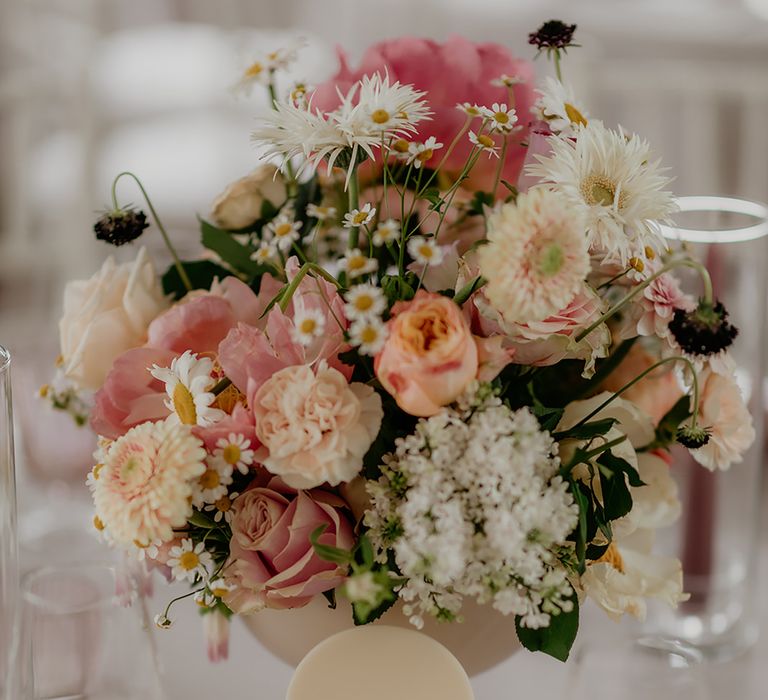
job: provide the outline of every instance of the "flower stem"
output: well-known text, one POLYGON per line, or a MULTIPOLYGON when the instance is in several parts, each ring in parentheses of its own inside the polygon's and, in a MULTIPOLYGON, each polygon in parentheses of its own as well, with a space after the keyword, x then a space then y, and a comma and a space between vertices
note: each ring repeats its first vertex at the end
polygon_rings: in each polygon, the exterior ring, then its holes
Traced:
POLYGON ((495 197, 499 186, 505 163, 509 140, 509 136, 505 133, 501 152, 497 166, 492 193, 495 199, 495 197))
POLYGON ((562 83, 563 80, 562 75, 560 59, 561 61, 559 50, 554 50, 554 63, 555 71, 558 81, 562 83))
POLYGON ((114 209, 119 209, 116 192, 118 181, 125 176, 132 178, 139 188, 144 198, 152 216, 163 238, 164 242, 172 257, 179 276, 187 291, 193 291, 193 286, 169 237, 143 185, 137 176, 133 173, 129 171, 123 171, 114 178, 112 186, 112 198, 114 209))
POLYGON ((315 263, 305 262, 301 267, 291 282, 280 297, 279 306, 282 312, 285 312, 293 296, 302 280, 310 271, 314 272, 328 281, 341 288, 340 284, 331 274, 315 263))
MULTIPOLYGON (((359 209, 359 179, 357 169, 357 165, 354 165, 352 173, 350 178, 348 190, 348 207, 349 211, 355 210, 359 209)), ((349 249, 354 249, 358 247, 359 237, 359 227, 353 227, 350 232, 349 243, 349 249)))

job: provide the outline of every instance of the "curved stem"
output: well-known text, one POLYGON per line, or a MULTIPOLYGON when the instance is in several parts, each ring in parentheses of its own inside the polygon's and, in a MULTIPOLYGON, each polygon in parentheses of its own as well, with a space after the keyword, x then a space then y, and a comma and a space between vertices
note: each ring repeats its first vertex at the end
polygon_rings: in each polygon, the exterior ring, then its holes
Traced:
POLYGON ((154 220, 174 261, 175 266, 181 280, 187 290, 192 292, 193 286, 161 221, 143 185, 137 176, 133 173, 129 171, 123 171, 114 178, 112 186, 112 199, 114 208, 119 209, 116 193, 116 188, 119 180, 125 176, 132 178, 139 188, 154 220))
POLYGON ((329 273, 320 266, 314 263, 308 262, 303 264, 291 282, 283 293, 278 303, 281 311, 285 312, 293 296, 301 282, 308 272, 312 271, 337 286, 337 288, 341 288, 340 283, 329 273))

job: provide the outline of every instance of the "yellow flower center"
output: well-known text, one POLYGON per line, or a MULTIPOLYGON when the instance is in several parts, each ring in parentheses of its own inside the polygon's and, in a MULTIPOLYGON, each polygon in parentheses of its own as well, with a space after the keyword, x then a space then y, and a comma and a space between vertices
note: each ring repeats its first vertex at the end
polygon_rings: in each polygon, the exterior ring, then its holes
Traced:
POLYGON ((104 465, 101 463, 95 464, 92 470, 92 475, 94 480, 98 480, 99 478, 100 472, 104 465))
POLYGON ((280 224, 275 227, 275 236, 282 237, 288 235, 292 232, 293 228, 293 224, 285 222, 280 224))
POLYGON ((230 465, 235 465, 240 461, 242 453, 240 447, 236 444, 229 443, 222 451, 222 456, 225 462, 230 465))
POLYGON ((404 139, 397 139, 392 145, 392 150, 393 150, 399 153, 404 153, 408 152, 409 148, 409 143, 404 139))
POLYGON ((93 518, 93 524, 96 530, 101 531, 105 530, 105 525, 101 519, 97 514, 93 518))
POLYGON ((245 76, 251 78, 257 77, 264 71, 264 66, 259 62, 255 62, 245 70, 245 76))
POLYGON ((193 570, 198 567, 199 563, 199 556, 195 552, 191 551, 185 551, 179 558, 179 566, 185 570, 189 571, 193 570))
POLYGON ((486 148, 491 148, 495 146, 494 140, 489 136, 485 134, 481 134, 477 136, 477 140, 480 145, 486 148))
POLYGON ((465 113, 470 116, 478 116, 480 113, 478 109, 476 107, 472 106, 468 106, 466 107, 465 108, 465 113))
POLYGON ((642 260, 637 257, 631 257, 629 260, 629 265, 637 271, 641 273, 644 269, 644 264, 642 260))
POLYGON ((369 213, 365 211, 358 211, 353 217, 353 223, 360 225, 366 222, 368 217, 369 213))
POLYGON ((182 424, 189 425, 196 425, 197 421, 197 413, 193 396, 189 390, 182 382, 178 382, 173 391, 172 401, 174 409, 182 424))
POLYGON ((313 334, 316 330, 317 324, 316 320, 312 318, 306 318, 301 321, 299 325, 299 329, 301 333, 309 335, 313 334))
POLYGON ((225 587, 217 587, 214 583, 214 586, 210 588, 212 594, 217 597, 222 597, 229 590, 225 587))
POLYGON ((647 259, 651 260, 655 259, 656 255, 654 249, 649 246, 645 246, 644 251, 644 253, 647 259))
POLYGON ((366 258, 362 256, 353 256, 348 259, 348 270, 359 270, 364 268, 366 263, 366 258))
POLYGON ((147 549, 149 545, 147 544, 149 543, 144 543, 134 538, 133 543, 137 548, 142 549, 147 549))
POLYGON ((375 327, 371 326, 366 326, 360 334, 360 338, 363 344, 369 344, 374 343, 378 339, 379 335, 378 331, 375 327))
POLYGON ((373 298, 369 295, 364 294, 359 296, 355 299, 354 306, 356 310, 362 311, 366 311, 370 309, 373 305, 373 298))
POLYGON ((569 103, 564 103, 565 111, 566 115, 571 123, 586 126, 588 123, 588 121, 576 107, 569 103))
POLYGON ((371 119, 374 123, 379 124, 383 124, 387 123, 390 119, 390 114, 386 110, 379 108, 372 112, 371 119))
MULTIPOLYGON (((613 206, 616 199, 616 184, 608 178, 602 175, 591 175, 581 182, 580 190, 585 202, 589 205, 613 206)), ((619 194, 617 205, 619 209, 623 208, 626 198, 624 191, 619 194)))
POLYGON ((432 247, 426 244, 424 244, 419 247, 419 253, 423 258, 430 259, 434 256, 434 251, 432 247))
POLYGON ((44 385, 40 387, 38 394, 40 398, 46 398, 50 390, 50 385, 48 384, 44 384, 44 385))
POLYGON ((619 551, 614 542, 611 542, 608 548, 604 553, 595 563, 607 563, 609 564, 620 573, 624 573, 625 570, 622 556, 619 551))
POLYGON ((434 153, 433 149, 425 149, 418 153, 416 157, 420 162, 424 162, 428 161, 432 157, 434 153))
POLYGON ((223 513, 225 513, 229 511, 232 505, 232 502, 228 495, 224 495, 219 499, 214 504, 217 510, 223 513))
POLYGON ((205 489, 214 489, 220 485, 220 477, 217 471, 213 469, 207 469, 201 476, 199 480, 200 485, 205 489))
POLYGON ((509 121, 509 117, 508 113, 502 111, 498 111, 493 114, 494 121, 500 124, 507 124, 509 121))

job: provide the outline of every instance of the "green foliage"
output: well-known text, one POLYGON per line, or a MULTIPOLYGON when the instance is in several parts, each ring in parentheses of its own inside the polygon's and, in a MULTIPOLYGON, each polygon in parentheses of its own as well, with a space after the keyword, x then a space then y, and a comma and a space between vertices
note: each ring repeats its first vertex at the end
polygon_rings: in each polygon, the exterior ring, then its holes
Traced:
POLYGON ((390 306, 399 301, 410 301, 415 295, 415 291, 418 286, 418 276, 408 270, 402 278, 396 275, 385 275, 381 281, 381 286, 384 293, 390 306))
POLYGON ((645 446, 643 450, 650 450, 668 447, 676 441, 677 430, 684 421, 691 417, 691 401, 689 395, 683 395, 675 404, 664 416, 658 424, 654 441, 649 445, 645 446))
POLYGON ((238 242, 230 232, 220 229, 201 219, 200 223, 201 227, 202 243, 205 247, 217 254, 221 260, 235 270, 251 277, 260 276, 270 269, 250 259, 250 255, 255 251, 252 247, 238 242))
POLYGON ((526 388, 532 402, 531 408, 533 413, 539 421, 542 430, 553 432, 560 421, 564 412, 564 408, 554 408, 546 407, 537 397, 535 391, 533 382, 529 382, 526 388))
POLYGON ((538 629, 532 629, 521 626, 519 615, 515 621, 516 631, 519 640, 524 647, 532 652, 540 651, 564 662, 568 659, 570 652, 578 631, 579 619, 579 612, 578 599, 575 593, 569 599, 574 603, 571 612, 561 612, 557 615, 552 615, 549 626, 538 629))
POLYGON ((379 432, 363 459, 363 475, 366 479, 375 480, 381 475, 380 467, 383 455, 393 450, 396 439, 411 434, 414 430, 418 419, 406 413, 400 409, 392 396, 387 391, 379 391, 382 401, 384 416, 379 432))
POLYGON ((484 216, 484 207, 493 207, 495 200, 494 196, 491 192, 476 191, 469 203, 468 214, 475 215, 484 216))
MULTIPOLYGON (((183 262, 182 266, 187 274, 194 289, 209 289, 215 278, 220 280, 232 275, 231 271, 209 260, 201 260, 192 262, 183 262)), ((173 295, 174 300, 178 300, 186 294, 187 290, 180 277, 175 265, 171 265, 163 275, 161 280, 164 293, 173 295)))

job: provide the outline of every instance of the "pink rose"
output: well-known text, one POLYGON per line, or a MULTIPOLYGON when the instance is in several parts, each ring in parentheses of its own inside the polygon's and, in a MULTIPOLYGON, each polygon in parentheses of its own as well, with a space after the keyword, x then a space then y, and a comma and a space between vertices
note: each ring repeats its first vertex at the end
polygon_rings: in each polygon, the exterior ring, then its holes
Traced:
POLYGON ((432 416, 442 407, 454 401, 477 376, 479 366, 478 347, 460 307, 447 297, 420 290, 411 302, 397 302, 392 309, 392 318, 389 322, 389 335, 374 364, 375 372, 383 387, 394 397, 401 409, 415 416, 432 416))
POLYGON ((316 556, 309 537, 321 525, 327 526, 318 542, 348 550, 354 545, 352 525, 344 509, 347 505, 338 497, 324 490, 297 491, 288 487, 278 478, 273 478, 266 487, 251 487, 236 499, 233 505, 232 536, 229 562, 225 569, 226 582, 235 588, 224 595, 224 602, 237 614, 253 613, 264 608, 288 609, 305 606, 317 594, 333 589, 343 583, 346 573, 344 568, 316 556))
MULTIPOLYGON (((417 90, 426 91, 428 104, 433 113, 431 120, 420 123, 417 138, 423 141, 431 135, 446 146, 425 164, 432 168, 441 162, 445 150, 463 126, 466 117, 455 105, 466 102, 490 107, 494 102, 509 104, 508 88, 491 85, 491 80, 505 74, 522 78, 524 82, 514 87, 515 105, 522 126, 527 127, 529 112, 534 100, 532 66, 527 62, 514 58, 505 47, 493 43, 476 44, 454 35, 442 44, 429 39, 405 37, 376 44, 365 52, 358 70, 351 70, 343 52, 339 51, 340 69, 336 76, 318 87, 313 96, 313 106, 327 111, 339 105, 338 88, 345 94, 360 77, 387 71, 391 80, 413 85, 417 90)), ((512 183, 516 182, 525 156, 525 149, 520 143, 526 139, 527 128, 512 137, 502 177, 512 183)), ((468 188, 491 190, 498 161, 484 156, 480 158, 471 173, 468 188)), ((445 172, 457 177, 466 162, 471 148, 468 138, 464 137, 457 145, 444 165, 445 172)))

